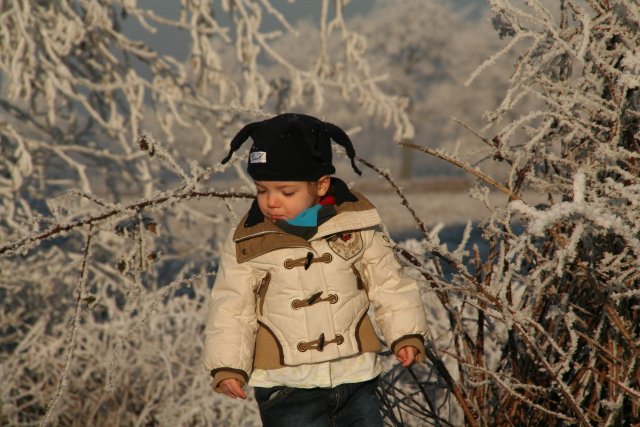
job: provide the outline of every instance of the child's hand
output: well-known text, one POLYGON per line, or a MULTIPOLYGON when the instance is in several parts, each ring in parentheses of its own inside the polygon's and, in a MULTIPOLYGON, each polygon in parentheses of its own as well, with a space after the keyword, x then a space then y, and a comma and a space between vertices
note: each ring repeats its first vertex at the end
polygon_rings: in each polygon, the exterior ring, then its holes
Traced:
POLYGON ((241 383, 237 379, 231 378, 223 380, 219 383, 219 386, 226 394, 235 399, 239 397, 245 400, 246 396, 241 387, 241 383))
POLYGON ((415 347, 411 346, 407 346, 402 348, 398 351, 397 360, 401 362, 403 367, 409 367, 416 363, 418 358, 419 352, 415 347))

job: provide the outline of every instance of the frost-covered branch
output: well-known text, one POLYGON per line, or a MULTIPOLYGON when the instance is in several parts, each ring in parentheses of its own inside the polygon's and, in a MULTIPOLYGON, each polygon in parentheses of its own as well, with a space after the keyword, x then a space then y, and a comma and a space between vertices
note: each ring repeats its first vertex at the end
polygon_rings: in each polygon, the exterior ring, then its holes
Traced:
POLYGON ((0 247, 0 256, 10 256, 18 253, 25 254, 36 244, 47 239, 59 236, 83 227, 87 225, 98 225, 104 221, 110 220, 123 214, 127 214, 140 211, 146 208, 153 209, 162 209, 163 205, 175 203, 184 200, 196 199, 209 197, 220 198, 229 198, 233 199, 238 198, 255 198, 255 194, 240 192, 198 191, 191 190, 184 192, 177 192, 176 194, 164 195, 113 209, 107 211, 90 217, 65 224, 58 224, 47 230, 37 234, 4 245, 0 247))
POLYGON ((461 168, 486 182, 492 186, 508 195, 513 199, 523 201, 520 197, 504 186, 493 179, 465 164, 447 155, 425 147, 418 146, 414 144, 399 142, 399 145, 418 150, 442 159, 461 168))
POLYGON ((173 16, 149 10, 132 0, 80 0, 72 2, 8 0, 0 3, 0 190, 0 291, 2 302, 0 321, 0 424, 170 425, 241 425, 241 419, 257 420, 255 408, 241 408, 210 393, 210 377, 200 367, 202 315, 217 266, 221 241, 255 195, 239 160, 219 167, 233 135, 248 121, 297 108, 321 116, 326 114, 326 97, 361 107, 367 117, 393 127, 397 135, 410 135, 413 129, 407 114, 407 99, 378 86, 385 76, 371 72, 365 40, 344 21, 341 2, 326 2, 316 42, 332 47, 319 54, 314 48, 313 36, 302 34, 270 0, 237 0, 219 3, 202 0, 179 1, 173 16), (296 54, 322 58, 322 67, 290 61, 278 44, 284 37, 299 38, 296 54), (177 37, 185 48, 177 58, 154 40, 155 35, 177 37), (91 257, 82 250, 87 231, 91 237, 91 257), (277 30, 265 30, 267 16, 275 17, 277 30), (144 42, 131 36, 146 31, 144 42))
MULTIPOLYGON (((559 408, 582 426, 640 422, 638 415, 637 383, 623 360, 637 360, 638 330, 635 320, 639 299, 634 291, 640 284, 638 269, 638 209, 640 182, 636 158, 639 154, 638 84, 629 73, 639 70, 628 58, 636 58, 640 24, 637 6, 624 1, 590 2, 591 11, 582 3, 561 0, 558 15, 536 0, 521 6, 506 0, 489 0, 496 15, 493 23, 502 36, 514 37, 506 49, 517 49, 526 39, 531 43, 518 61, 510 86, 500 106, 485 117, 495 125, 524 98, 533 97, 545 103, 543 107, 507 122, 491 138, 472 131, 491 150, 488 159, 509 161, 511 167, 504 184, 461 162, 455 155, 403 143, 463 168, 506 195, 503 207, 488 206, 491 215, 480 224, 485 238, 497 245, 485 261, 475 252, 475 270, 480 272, 477 282, 469 280, 466 267, 454 265, 452 294, 469 308, 469 316, 484 313, 501 332, 488 338, 501 348, 500 360, 471 359, 477 342, 486 345, 488 336, 480 336, 481 323, 457 321, 462 344, 445 352, 459 362, 469 379, 467 388, 487 391, 503 407, 514 407, 507 415, 496 410, 481 393, 468 393, 472 403, 492 425, 516 425, 532 421, 554 425, 559 408), (549 204, 527 202, 530 192, 546 193, 549 204), (514 231, 521 220, 525 229, 514 231), (490 388, 483 379, 494 379, 490 388), (484 367, 494 362, 495 370, 484 367)), ((485 62, 471 77, 472 81, 494 63, 497 56, 485 62)), ((483 197, 478 190, 473 190, 474 197, 483 197)))
POLYGON ((55 409, 57 404, 69 381, 68 377, 74 357, 74 352, 77 345, 77 331, 80 324, 80 312, 84 297, 84 292, 88 276, 88 265, 91 254, 91 241, 93 236, 91 227, 87 236, 77 289, 78 294, 76 299, 70 334, 65 354, 65 359, 55 395, 49 404, 43 419, 40 425, 44 427, 48 424, 52 413, 55 409))

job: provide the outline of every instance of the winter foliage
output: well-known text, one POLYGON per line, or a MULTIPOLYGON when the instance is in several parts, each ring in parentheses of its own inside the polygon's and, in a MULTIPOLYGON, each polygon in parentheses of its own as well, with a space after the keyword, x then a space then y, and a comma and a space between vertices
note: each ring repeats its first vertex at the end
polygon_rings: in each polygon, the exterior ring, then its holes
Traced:
MULTIPOLYGON (((380 91, 368 70, 361 37, 347 28, 341 16, 342 2, 321 4, 319 44, 336 33, 342 44, 330 52, 320 48, 306 70, 288 63, 271 46, 281 33, 262 31, 263 15, 275 15, 284 33, 296 31, 268 1, 224 1, 215 14, 210 1, 184 1, 178 18, 165 18, 137 6, 135 1, 82 0, 70 2, 0 1, 0 63, 3 85, 0 122, 3 155, 0 159, 0 240, 1 358, 0 417, 2 425, 256 425, 256 408, 213 395, 209 375, 202 369, 201 344, 208 292, 214 278, 220 237, 237 218, 234 201, 253 198, 250 188, 220 191, 210 188, 209 176, 223 172, 220 166, 205 167, 218 161, 230 138, 246 121, 301 104, 322 105, 325 93, 339 92, 396 129, 398 139, 413 132, 403 108, 404 99, 380 91), (125 36, 121 28, 132 19, 152 33, 160 26, 172 26, 190 34, 192 47, 186 64, 125 36), (286 87, 277 85, 266 74, 275 72, 286 87), (271 61, 268 69, 257 58, 262 55, 271 61), (186 142, 198 139, 197 150, 186 142), (204 237, 193 229, 207 230, 204 237)), ((230 165, 244 179, 244 166, 237 160, 230 165)))
MULTIPOLYGON (((71 2, 0 0, 0 310, 0 425, 260 425, 255 402, 237 402, 212 392, 210 378, 201 366, 202 332, 222 238, 254 196, 240 155, 223 167, 218 162, 231 136, 247 121, 298 108, 320 115, 341 110, 336 101, 357 106, 375 121, 390 127, 402 145, 460 169, 477 180, 469 196, 487 203, 487 216, 480 224, 482 248, 470 240, 475 226, 469 222, 455 249, 441 242, 437 229, 429 230, 389 171, 361 157, 359 161, 384 179, 398 195, 398 205, 409 210, 422 236, 396 244, 397 253, 420 283, 432 330, 427 363, 406 371, 385 353, 380 395, 388 425, 458 425, 487 426, 538 425, 625 426, 640 423, 639 409, 640 161, 639 141, 640 5, 625 0, 490 0, 493 28, 506 43, 466 76, 468 89, 456 78, 441 76, 459 57, 448 57, 445 68, 434 66, 440 59, 411 34, 429 24, 394 25, 392 52, 356 21, 357 32, 342 18, 343 0, 323 1, 310 54, 315 60, 297 64, 281 47, 302 36, 268 0, 182 1, 179 17, 167 18, 138 6, 135 0, 76 0, 71 2), (425 102, 420 85, 435 81, 472 93, 474 81, 505 70, 494 64, 515 57, 499 105, 484 114, 485 128, 455 120, 465 136, 462 144, 485 162, 471 163, 455 149, 448 152, 421 142, 411 121, 438 107, 425 102), (164 25, 181 29, 192 39, 186 63, 130 38, 121 29, 133 20, 152 34, 164 25), (383 71, 404 63, 405 73, 391 73, 395 83, 385 87, 383 71), (247 185, 235 190, 216 177, 239 176, 247 185), (266 32, 262 24, 266 14, 276 18, 281 30, 266 32), (491 191, 505 195, 499 208, 487 201, 491 191), (495 162, 508 172, 502 177, 491 177, 495 162), (543 204, 527 200, 532 191, 547 198, 543 204), (395 65, 387 58, 400 51, 395 65)), ((442 22, 461 22, 430 1, 427 9, 442 22)), ((447 43, 437 31, 432 40, 447 43)))
MULTIPOLYGON (((638 422, 638 336, 639 234, 638 201, 639 175, 638 78, 634 62, 638 55, 640 10, 636 3, 621 1, 561 1, 556 5, 532 0, 519 7, 516 2, 491 0, 494 27, 511 42, 470 76, 470 81, 507 50, 519 48, 521 53, 510 81, 510 86, 499 108, 486 114, 487 121, 501 128, 489 139, 478 135, 488 158, 509 165, 508 177, 499 185, 468 165, 459 165, 480 178, 471 195, 482 200, 487 194, 487 184, 506 193, 506 207, 492 210, 480 227, 490 247, 487 257, 463 247, 449 253, 436 239, 424 239, 423 248, 435 257, 435 265, 448 264, 454 268, 453 280, 427 279, 438 292, 449 290, 439 297, 450 319, 448 353, 456 360, 462 393, 461 406, 470 425, 632 425, 638 422), (543 100, 545 107, 504 123, 504 116, 527 96, 543 100), (546 195, 548 203, 533 205, 521 197, 526 187, 546 195), (459 307, 445 299, 453 294, 462 301, 459 307), (515 227, 522 220, 526 230, 519 232, 515 227)), ((456 161, 449 155, 418 147, 446 160, 456 161)))

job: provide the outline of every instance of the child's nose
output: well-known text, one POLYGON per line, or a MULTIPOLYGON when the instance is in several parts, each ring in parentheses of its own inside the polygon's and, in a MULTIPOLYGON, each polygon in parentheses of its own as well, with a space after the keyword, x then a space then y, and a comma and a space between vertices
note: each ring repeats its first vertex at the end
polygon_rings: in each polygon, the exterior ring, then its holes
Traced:
POLYGON ((279 206, 279 205, 277 197, 270 195, 269 195, 267 199, 267 206, 270 208, 275 208, 279 206))

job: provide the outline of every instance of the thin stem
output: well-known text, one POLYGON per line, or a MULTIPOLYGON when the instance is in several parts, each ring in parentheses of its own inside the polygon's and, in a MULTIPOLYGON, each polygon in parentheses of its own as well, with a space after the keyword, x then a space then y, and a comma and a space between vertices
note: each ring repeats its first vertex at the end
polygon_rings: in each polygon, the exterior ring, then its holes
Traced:
POLYGON ((513 199, 521 201, 525 203, 523 199, 501 184, 489 177, 474 169, 470 166, 458 161, 447 155, 428 148, 412 144, 401 142, 399 142, 399 145, 425 152, 455 165, 476 176, 487 183, 503 192, 513 199))
MULTIPOLYGON (((410 213, 418 226, 426 241, 430 241, 431 238, 423 221, 418 216, 406 198, 402 190, 396 182, 390 175, 390 174, 371 163, 355 155, 355 159, 375 171, 388 181, 402 201, 402 205, 404 205, 410 213)), ((442 276, 442 271, 440 265, 434 262, 438 274, 442 276)))
POLYGON ((88 263, 90 256, 90 248, 93 235, 92 231, 93 227, 91 226, 87 237, 81 269, 80 276, 78 280, 77 291, 78 293, 76 301, 69 339, 69 343, 66 349, 65 360, 62 371, 59 378, 57 390, 51 402, 48 406, 44 417, 40 425, 41 427, 45 427, 48 423, 52 413, 56 406, 62 394, 66 388, 68 382, 67 378, 74 359, 74 355, 77 339, 78 327, 80 323, 80 314, 82 299, 87 278, 88 263))
POLYGON ((64 225, 58 225, 46 231, 0 247, 0 255, 6 254, 10 255, 19 248, 63 233, 68 232, 87 225, 94 225, 98 223, 128 210, 133 210, 137 211, 150 206, 161 204, 171 199, 186 200, 201 197, 234 198, 243 198, 248 199, 256 197, 252 193, 233 192, 199 191, 189 191, 182 194, 175 194, 159 197, 128 205, 120 209, 113 209, 108 212, 64 225))

